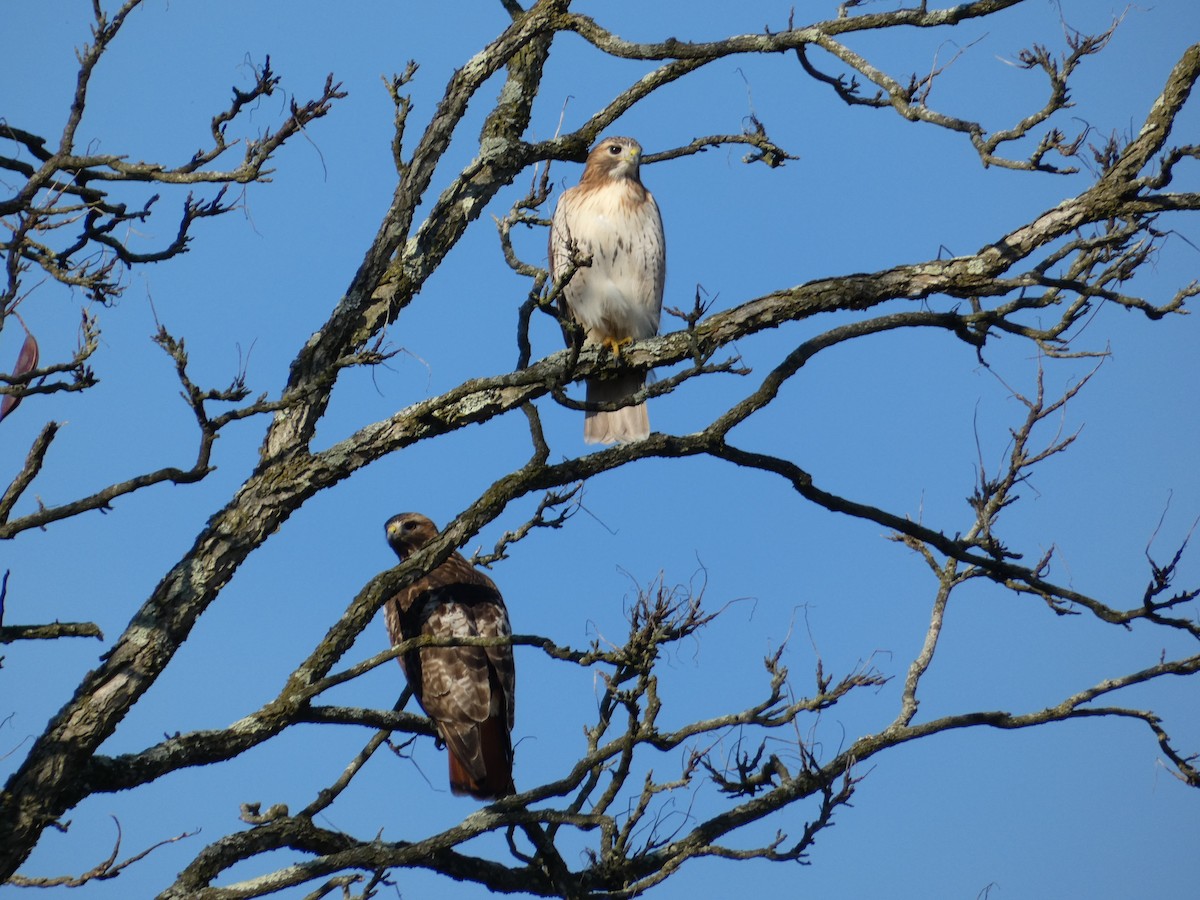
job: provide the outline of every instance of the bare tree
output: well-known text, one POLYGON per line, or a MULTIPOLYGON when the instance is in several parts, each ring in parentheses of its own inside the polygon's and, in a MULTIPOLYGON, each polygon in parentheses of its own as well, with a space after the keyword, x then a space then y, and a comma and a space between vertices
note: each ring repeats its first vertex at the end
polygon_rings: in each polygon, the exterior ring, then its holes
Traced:
MULTIPOLYGON (((831 19, 704 42, 625 40, 561 0, 503 1, 512 23, 455 72, 428 121, 412 125, 413 63, 386 83, 394 108, 395 193, 368 246, 324 324, 296 350, 282 390, 253 397, 244 372, 217 389, 194 381, 184 340, 161 325, 154 339, 170 357, 195 424, 197 449, 192 465, 156 467, 55 505, 35 500, 35 484, 56 477, 50 453, 60 426, 47 421, 0 499, 0 539, 119 506, 155 485, 201 483, 213 470, 218 436, 233 423, 255 418, 265 429, 252 473, 216 510, 22 758, 0 796, 0 883, 65 885, 114 876, 145 855, 118 853, 89 871, 50 879, 17 874, 41 837, 87 797, 143 787, 188 767, 219 766, 303 725, 372 731, 360 753, 302 809, 244 807, 245 827, 204 842, 162 897, 247 898, 300 888, 312 895, 376 896, 398 868, 424 868, 496 891, 567 897, 633 897, 669 878, 691 859, 803 861, 880 755, 903 744, 966 728, 1021 729, 1091 717, 1137 721, 1180 780, 1200 788, 1195 759, 1154 711, 1113 696, 1123 688, 1200 673, 1196 591, 1173 584, 1184 550, 1155 562, 1141 597, 1091 596, 1052 574, 1053 548, 1032 558, 1009 544, 1001 522, 1033 470, 1071 449, 1075 436, 1058 425, 1086 377, 1057 395, 1045 388, 1042 370, 1098 350, 1079 336, 1100 307, 1118 307, 1168 327, 1200 288, 1195 281, 1158 300, 1129 290, 1130 281, 1156 257, 1174 219, 1200 209, 1200 193, 1176 188, 1177 176, 1200 152, 1173 135, 1200 72, 1200 43, 1183 54, 1126 139, 1067 132, 1071 79, 1114 35, 1067 32, 1061 53, 1036 44, 1014 62, 1045 81, 1044 99, 1003 128, 939 108, 933 87, 951 76, 943 62, 918 75, 896 75, 852 48, 859 34, 897 43, 914 28, 959 32, 1024 2, 991 0, 873 12, 846 1, 831 19), (382 840, 375 825, 353 834, 321 823, 374 753, 408 735, 427 741, 432 725, 415 712, 337 705, 329 692, 395 661, 409 646, 342 662, 386 600, 527 499, 537 503, 478 562, 499 563, 539 528, 572 528, 583 490, 604 492, 603 474, 648 460, 708 458, 774 477, 798 502, 879 526, 929 568, 932 598, 920 651, 905 664, 898 709, 834 750, 808 738, 820 714, 878 689, 892 674, 869 662, 835 675, 817 658, 807 681, 788 671, 782 645, 763 660, 761 695, 752 702, 680 723, 659 691, 661 660, 718 619, 698 591, 649 584, 630 607, 628 636, 578 647, 534 633, 515 634, 513 644, 563 667, 594 672, 599 700, 582 755, 545 780, 414 840, 382 840), (1032 173, 1092 172, 1086 188, 995 233, 979 250, 787 285, 728 303, 677 309, 667 334, 637 343, 619 357, 585 343, 539 356, 529 332, 542 317, 555 320, 562 287, 513 238, 515 229, 545 229, 553 200, 550 163, 580 163, 593 143, 638 104, 718 60, 765 55, 833 100, 946 131, 989 167, 1032 173), (529 458, 488 483, 427 548, 349 596, 274 697, 227 727, 176 733, 131 753, 100 750, 161 675, 242 565, 305 503, 383 458, 507 415, 525 419, 529 458), (1021 408, 1003 464, 980 462, 966 520, 929 523, 819 485, 787 442, 753 450, 731 433, 766 414, 810 361, 849 342, 893 332, 949 334, 986 364, 998 340, 1020 343, 1041 359, 1035 391, 1012 391, 1021 408), (918 715, 922 686, 937 654, 948 603, 970 582, 1041 603, 1054 613, 1121 629, 1153 629, 1170 648, 1154 664, 1108 670, 1102 679, 1024 712, 974 707, 930 718, 918 715), (493 227, 480 214, 501 200, 498 253, 529 283, 517 298, 516 367, 504 372, 464 372, 461 383, 324 445, 314 440, 342 375, 391 360, 397 322, 469 229, 493 227), (542 417, 554 405, 583 408, 567 394, 572 383, 620 366, 666 370, 634 402, 737 376, 740 393, 688 434, 654 432, 647 439, 594 452, 548 439, 542 417), (576 128, 536 141, 528 129, 551 57, 569 39, 605 56, 649 65, 576 128), (746 364, 733 344, 790 323, 807 323, 780 358, 746 364), (664 810, 688 800, 703 782, 717 793, 681 826, 664 824, 664 810), (468 104, 483 105, 497 77, 503 85, 476 138, 462 132, 468 104), (288 849, 289 862, 264 874, 230 876, 235 865, 288 849), (759 823, 777 834, 749 846, 738 837, 759 823), (664 750, 683 755, 676 772, 654 767, 664 750), (500 836, 493 854, 467 844, 484 835, 500 836), (447 162, 463 143, 471 160, 455 172, 447 162), (784 826, 781 811, 804 809, 784 826)), ((23 336, 17 365, 0 379, 5 415, 36 416, 41 397, 94 389, 102 312, 121 295, 127 270, 179 257, 207 220, 235 209, 232 187, 266 180, 276 153, 336 108, 344 93, 333 75, 311 101, 290 100, 278 123, 254 137, 233 135, 281 83, 267 58, 211 122, 209 145, 180 162, 130 162, 138 148, 98 154, 77 145, 94 71, 142 0, 107 10, 95 0, 91 42, 84 47, 62 137, 49 138, 0 119, 0 167, 13 193, 0 201, 6 279, 0 292, 0 327, 23 336), (21 315, 48 279, 87 297, 75 352, 47 361, 21 315), (157 248, 126 235, 174 201, 179 227, 157 248)), ((723 145, 743 146, 747 163, 792 167, 795 158, 753 114, 741 132, 686 139, 644 161, 665 164, 723 145)), ((2 642, 100 634, 94 623, 0 624, 2 642)))

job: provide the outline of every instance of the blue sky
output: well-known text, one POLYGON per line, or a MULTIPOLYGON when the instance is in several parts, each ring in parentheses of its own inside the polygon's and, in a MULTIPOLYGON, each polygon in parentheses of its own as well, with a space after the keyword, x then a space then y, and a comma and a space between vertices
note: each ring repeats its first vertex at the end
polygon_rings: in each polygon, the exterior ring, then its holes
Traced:
MULTIPOLYGON (((97 311, 103 332, 94 391, 27 400, 0 428, 0 473, 14 473, 46 420, 67 421, 33 493, 53 505, 152 467, 191 464, 196 438, 168 358, 150 340, 156 319, 187 341, 196 382, 223 386, 244 360, 253 392, 278 392, 292 357, 344 292, 392 196, 391 105, 379 78, 418 60, 410 133, 425 125, 450 74, 506 24, 501 4, 480 2, 448 20, 437 4, 356 2, 332 18, 329 4, 150 1, 133 16, 96 73, 82 135, 101 149, 175 163, 205 143, 209 119, 267 52, 287 94, 258 104, 250 127, 267 128, 286 115, 285 96, 315 96, 331 71, 350 95, 277 156, 271 183, 247 187, 240 212, 199 224, 188 255, 131 273, 120 305, 97 311)), ((767 685, 759 661, 783 642, 797 692, 810 691, 816 656, 837 675, 868 661, 894 680, 804 724, 829 753, 894 718, 904 671, 923 638, 936 585, 918 558, 870 525, 813 508, 773 479, 706 459, 631 466, 588 483, 585 510, 564 531, 535 533, 493 570, 517 629, 575 645, 624 634, 624 610, 637 585, 700 583, 721 618, 662 664, 671 721, 728 711, 757 700, 767 685)), ((633 110, 617 126, 655 153, 705 134, 738 132, 751 111, 797 160, 776 171, 742 165, 735 147, 644 169, 663 212, 668 242, 667 305, 687 306, 699 284, 718 309, 813 279, 972 251, 1085 187, 1089 178, 984 170, 967 140, 882 112, 848 108, 805 78, 793 58, 776 57, 718 62, 633 110)), ((969 730, 906 746, 873 759, 853 803, 819 839, 808 866, 693 861, 652 897, 723 896, 748 887, 836 899, 872 896, 997 898, 1186 896, 1200 877, 1198 797, 1169 775, 1146 728, 1098 719, 1015 733, 969 730)), ((393 512, 418 509, 443 524, 529 453, 524 418, 514 415, 384 459, 311 501, 242 567, 160 680, 103 749, 131 752, 174 732, 225 726, 267 701, 366 581, 394 562, 381 526, 393 512)), ((1112 353, 1062 418, 1077 444, 1039 469, 1003 521, 1007 543, 1033 558, 1055 546, 1054 580, 1128 608, 1139 600, 1148 574, 1144 552, 1166 560, 1199 514, 1196 318, 1159 321, 1104 307, 1082 335, 1080 347, 1112 353)), ((828 489, 951 532, 965 530, 978 460, 994 471, 1023 412, 1005 386, 1031 391, 1039 360, 1011 338, 989 344, 990 371, 950 336, 894 332, 823 353, 790 383, 772 409, 734 433, 741 446, 786 452, 828 489)), ((110 641, 254 466, 265 421, 250 419, 221 434, 214 474, 197 486, 156 488, 0 547, 0 567, 11 570, 6 623, 95 620, 110 641)), ((139 791, 91 798, 71 813, 68 834, 48 834, 23 871, 34 876, 84 871, 109 853, 118 818, 128 854, 187 830, 200 834, 161 849, 117 879, 76 890, 82 899, 153 896, 207 843, 235 828, 241 802, 307 804, 367 740, 365 730, 301 727, 221 768, 184 771, 139 791)), ((1030 711, 1106 678, 1195 650, 1142 627, 1128 633, 975 584, 952 602, 942 646, 923 687, 921 717, 975 709, 1030 711)), ((528 286, 505 267, 486 213, 388 333, 404 352, 383 369, 344 375, 316 441, 323 447, 417 400, 515 363, 515 314, 528 286)), ((1059 4, 1035 2, 953 31, 868 36, 852 46, 900 76, 965 50, 934 90, 931 103, 996 129, 1041 103, 1043 81, 1006 63, 1029 42, 1062 47, 1059 4)), ((1200 34, 1200 11, 1188 0, 1128 9, 1108 50, 1083 64, 1064 131, 1135 132, 1180 52, 1200 34)), ((7 8, 8 63, 0 114, 29 131, 58 135, 73 84, 75 47, 88 39, 89 3, 53 1, 7 8)), ((456 822, 475 808, 446 791, 444 755, 423 741, 413 764, 380 753, 325 822, 364 837, 413 838, 456 822)), ((581 749, 596 697, 591 677, 518 649, 517 785, 562 773, 581 749)), ((0 678, 0 775, 6 776, 104 648, 83 640, 6 646, 0 678)), ((742 3, 577 3, 626 39, 700 39, 786 26, 788 4, 742 3)), ((554 47, 530 132, 537 139, 578 124, 650 66, 605 59, 567 35, 554 47)), ((687 434, 754 386, 754 377, 713 376, 650 405, 654 429, 687 434)), ((81 298, 46 282, 20 307, 47 360, 73 349, 81 298)), ((1200 271, 1200 229, 1185 220, 1133 287, 1160 304, 1200 271)), ((1185 752, 1200 748, 1195 679, 1126 690, 1119 700, 1155 709, 1185 752)), ((796 344, 842 318, 791 324, 737 345, 759 377, 796 344)), ((403 682, 388 666, 329 699, 388 708, 403 682)), ((554 455, 583 454, 581 413, 541 405, 554 455)), ((495 90, 483 89, 430 195, 474 155, 473 140, 495 90)), ((1074 28, 1100 30, 1125 7, 1093 0, 1063 0, 1062 13, 1074 28)), ((473 896, 469 888, 407 871, 396 876, 403 896, 473 896)), ((535 497, 517 502, 465 550, 485 549, 533 509, 535 497)), ((1095 361, 1046 361, 1048 390, 1074 385, 1095 361)), ((169 239, 182 196, 166 190, 146 241, 169 239)), ((743 839, 800 829, 811 810, 800 806, 743 839)), ((387 646, 381 620, 354 647, 355 661, 387 646)), ((557 328, 537 322, 535 356, 559 350, 557 328)), ((545 236, 519 235, 524 258, 542 264, 545 236)), ((832 2, 799 6, 797 22, 833 15, 832 2)), ((488 210, 501 215, 529 184, 523 177, 488 210)), ((1196 104, 1180 121, 1180 140, 1196 140, 1196 104)), ((0 362, 16 356, 19 334, 0 334, 0 362)), ((679 753, 648 761, 659 776, 681 765, 679 753)), ((555 165, 556 185, 574 184, 580 166, 555 165)), ((1179 584, 1200 581, 1192 556, 1179 584)))

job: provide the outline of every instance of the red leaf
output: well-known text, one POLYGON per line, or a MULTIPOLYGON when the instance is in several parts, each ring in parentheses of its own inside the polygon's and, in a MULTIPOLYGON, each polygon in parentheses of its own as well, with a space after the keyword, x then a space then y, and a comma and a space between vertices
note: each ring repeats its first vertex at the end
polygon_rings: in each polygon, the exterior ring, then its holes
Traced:
MULTIPOLYGON (((18 376, 23 375, 37 368, 39 357, 39 349, 38 344, 31 332, 27 332, 11 376, 18 376)), ((22 397, 18 395, 6 394, 0 401, 0 421, 20 404, 22 397)))

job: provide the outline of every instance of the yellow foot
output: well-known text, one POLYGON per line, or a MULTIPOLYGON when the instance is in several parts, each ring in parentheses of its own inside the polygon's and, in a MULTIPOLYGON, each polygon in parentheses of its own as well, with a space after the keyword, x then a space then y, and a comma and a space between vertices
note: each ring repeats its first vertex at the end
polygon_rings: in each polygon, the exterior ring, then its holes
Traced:
POLYGON ((621 354, 621 348, 633 344, 633 337, 616 338, 607 337, 602 340, 602 344, 607 347, 615 358, 619 359, 621 354))

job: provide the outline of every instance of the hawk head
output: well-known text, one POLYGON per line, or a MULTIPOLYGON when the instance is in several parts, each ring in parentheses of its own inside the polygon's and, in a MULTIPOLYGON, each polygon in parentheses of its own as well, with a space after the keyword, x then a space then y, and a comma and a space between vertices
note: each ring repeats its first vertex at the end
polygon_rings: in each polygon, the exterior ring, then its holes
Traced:
POLYGON ((402 562, 408 555, 427 545, 438 533, 436 525, 427 517, 418 513, 406 512, 391 517, 385 525, 386 539, 402 562))
POLYGON ((592 150, 587 158, 583 180, 596 179, 619 179, 628 178, 638 182, 642 147, 636 140, 628 137, 608 137, 599 142, 592 150))

